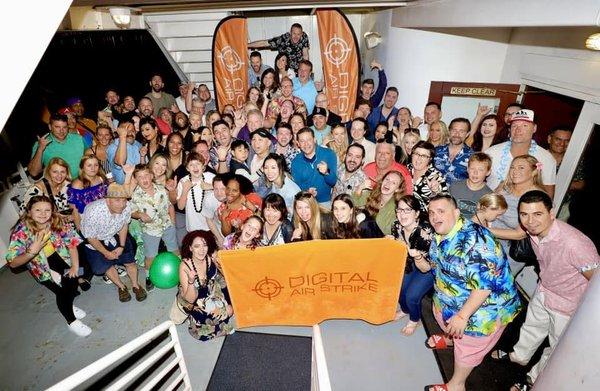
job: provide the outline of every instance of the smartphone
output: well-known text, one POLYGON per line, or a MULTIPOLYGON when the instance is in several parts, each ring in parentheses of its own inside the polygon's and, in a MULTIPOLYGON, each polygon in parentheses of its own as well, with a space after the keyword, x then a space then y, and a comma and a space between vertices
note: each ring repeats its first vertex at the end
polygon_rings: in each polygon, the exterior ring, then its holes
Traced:
MULTIPOLYGON (((79 267, 77 274, 77 277, 82 276, 84 272, 83 269, 83 267, 79 267)), ((65 269, 64 274, 63 272, 63 276, 67 276, 68 272, 69 274, 70 269, 65 269)))

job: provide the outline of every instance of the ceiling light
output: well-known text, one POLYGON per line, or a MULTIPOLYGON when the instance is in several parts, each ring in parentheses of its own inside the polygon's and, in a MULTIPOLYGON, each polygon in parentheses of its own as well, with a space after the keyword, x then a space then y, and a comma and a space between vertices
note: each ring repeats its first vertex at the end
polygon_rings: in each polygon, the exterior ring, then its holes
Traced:
POLYGON ((381 35, 377 32, 366 32, 363 37, 364 37, 366 44, 366 45, 368 49, 372 49, 379 45, 382 41, 382 39, 381 35))
POLYGON ((590 35, 587 39, 585 43, 586 48, 593 50, 600 51, 600 33, 597 33, 590 35))

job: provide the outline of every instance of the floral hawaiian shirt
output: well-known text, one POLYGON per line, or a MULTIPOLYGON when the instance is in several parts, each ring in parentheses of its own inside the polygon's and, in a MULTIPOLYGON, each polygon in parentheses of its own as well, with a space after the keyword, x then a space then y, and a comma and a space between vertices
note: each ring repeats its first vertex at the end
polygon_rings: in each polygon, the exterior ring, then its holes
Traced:
MULTIPOLYGON (((68 264, 70 264, 70 258, 69 249, 77 247, 82 241, 81 237, 77 233, 70 225, 65 225, 65 229, 61 232, 51 231, 49 241, 53 246, 57 254, 68 264)), ((6 259, 8 263, 18 256, 24 254, 35 239, 35 234, 27 228, 27 226, 20 221, 11 234, 9 247, 6 254, 6 259)), ((51 280, 50 267, 48 263, 45 251, 41 251, 26 264, 32 276, 39 282, 51 280)))
POLYGON ((449 186, 453 183, 457 181, 463 180, 468 178, 467 168, 469 157, 473 154, 473 150, 464 143, 462 150, 455 156, 453 160, 450 159, 449 148, 449 144, 436 147, 434 162, 435 167, 439 172, 445 176, 447 185, 449 186))
POLYGON ((146 234, 156 237, 161 237, 166 229, 173 225, 169 213, 169 209, 170 203, 166 189, 161 185, 153 184, 154 188, 154 195, 150 196, 147 192, 143 191, 139 186, 135 189, 132 195, 131 202, 132 212, 141 212, 145 213, 151 218, 150 222, 146 223, 140 220, 142 231, 146 234))
POLYGON ((521 304, 509 266, 507 257, 502 248, 488 229, 461 217, 448 234, 443 237, 436 234, 430 248, 430 256, 435 276, 433 304, 436 310, 442 313, 443 320, 447 321, 462 308, 473 290, 487 290, 492 291, 487 299, 469 319, 465 331, 466 336, 488 336, 497 330, 497 318, 502 326, 511 322, 521 309, 521 304))
POLYGON ((276 50, 280 53, 284 53, 287 55, 289 67, 294 70, 298 70, 299 62, 303 60, 303 54, 302 52, 304 48, 309 48, 309 41, 308 36, 304 31, 298 43, 296 44, 292 43, 290 31, 285 33, 268 40, 269 45, 272 50, 276 50))

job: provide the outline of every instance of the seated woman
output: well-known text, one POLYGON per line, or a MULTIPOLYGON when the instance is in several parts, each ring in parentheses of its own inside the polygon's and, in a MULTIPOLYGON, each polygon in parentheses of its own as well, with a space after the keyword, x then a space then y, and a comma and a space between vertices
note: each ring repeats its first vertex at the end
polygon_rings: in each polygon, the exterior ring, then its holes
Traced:
POLYGON ((223 241, 223 250, 248 249, 253 249, 261 246, 261 239, 264 222, 258 215, 253 215, 248 217, 237 232, 231 234, 225 237, 223 241))
POLYGON ((57 212, 54 204, 47 196, 37 195, 30 198, 24 213, 12 232, 6 258, 8 265, 12 268, 26 265, 33 277, 39 282, 55 294, 58 308, 69 326, 70 330, 79 336, 86 336, 91 333, 91 329, 79 320, 86 316, 85 312, 72 304, 77 294, 77 277, 80 273, 77 246, 83 241, 70 225, 65 225, 57 212))
POLYGON ((444 177, 434 166, 432 162, 435 156, 435 147, 430 143, 426 141, 420 141, 412 148, 412 162, 407 166, 413 178, 413 195, 417 198, 420 203, 422 212, 426 213, 430 198, 441 192, 448 192, 448 187, 444 177))
POLYGON ((278 245, 290 242, 293 229, 292 223, 288 220, 288 210, 282 196, 276 193, 271 193, 264 198, 263 203, 263 208, 261 212, 261 215, 264 221, 261 243, 264 246, 278 245))
POLYGON ((408 252, 400 296, 400 305, 401 309, 396 315, 396 320, 409 315, 409 321, 401 331, 405 335, 412 335, 418 325, 421 318, 421 301, 425 294, 433 288, 434 279, 429 261, 429 249, 432 238, 432 229, 422 216, 427 216, 421 212, 419 201, 414 196, 406 195, 399 200, 396 210, 397 219, 394 223, 392 229, 392 237, 406 244, 408 252))
POLYGON ((381 230, 386 235, 390 235, 392 225, 395 219, 395 211, 397 202, 406 192, 405 183, 402 174, 396 171, 390 171, 384 175, 382 179, 373 190, 363 190, 360 196, 354 198, 356 205, 364 208, 364 212, 374 219, 381 230))
POLYGON ((189 316, 189 333, 195 338, 204 341, 230 334, 235 330, 231 320, 233 310, 224 278, 215 259, 217 247, 214 235, 208 231, 195 230, 189 233, 184 237, 181 251, 182 259, 179 269, 179 284, 178 303, 189 316))
POLYGON ((90 203, 106 196, 107 186, 105 174, 101 170, 97 156, 83 156, 80 162, 80 173, 78 178, 73 181, 67 191, 69 204, 73 205, 73 219, 77 229, 80 229, 81 214, 83 214, 86 206, 90 203))
POLYGON ((350 197, 346 194, 337 195, 332 202, 332 213, 333 217, 329 229, 323 232, 324 236, 324 239, 356 239, 360 237, 354 205, 350 197))
POLYGON ((293 210, 294 208, 293 223, 294 229, 291 240, 294 241, 302 241, 325 238, 324 232, 328 232, 331 219, 330 215, 326 213, 321 213, 318 203, 315 197, 312 193, 306 191, 302 191, 295 195, 293 210))
POLYGON ((217 214, 221 222, 221 231, 225 237, 235 231, 240 229, 243 223, 252 215, 260 211, 262 204, 262 200, 260 196, 254 192, 253 186, 249 179, 240 175, 233 175, 225 180, 226 192, 226 200, 221 204, 217 210, 217 214))
POLYGON ((29 201, 34 196, 44 195, 48 197, 54 204, 59 214, 65 218, 65 220, 72 221, 72 209, 68 202, 68 188, 71 176, 69 167, 66 161, 59 157, 54 157, 48 163, 44 170, 43 177, 32 185, 25 193, 23 197, 23 201, 20 206, 20 215, 24 212, 29 201))
POLYGON ((281 195, 284 199, 286 207, 290 213, 293 211, 293 206, 294 196, 301 191, 300 187, 293 181, 291 177, 287 175, 287 167, 284 157, 275 153, 270 153, 263 162, 262 171, 263 169, 264 176, 259 179, 257 186, 256 192, 263 198, 272 193, 281 195))

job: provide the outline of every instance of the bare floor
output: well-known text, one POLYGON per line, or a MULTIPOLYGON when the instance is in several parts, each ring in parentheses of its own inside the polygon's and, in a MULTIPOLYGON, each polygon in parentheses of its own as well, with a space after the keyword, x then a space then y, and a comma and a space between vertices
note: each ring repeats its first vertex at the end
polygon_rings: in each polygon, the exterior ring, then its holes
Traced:
MULTIPOLYGON (((56 307, 53 295, 34 281, 28 273, 16 274, 4 267, 0 272, 0 353, 0 389, 13 390, 34 390, 45 389, 168 319, 168 314, 176 289, 166 290, 155 289, 143 303, 137 303, 134 298, 129 303, 119 303, 115 286, 106 286, 99 277, 94 279, 91 290, 77 297, 75 304, 87 312, 87 316, 83 321, 94 330, 88 338, 80 338, 71 333, 56 307)), ((440 382, 441 376, 432 353, 423 346, 425 334, 421 326, 412 337, 403 337, 399 331, 405 321, 393 322, 380 326, 373 326, 361 321, 336 320, 322 323, 322 333, 333 390, 375 390, 422 389, 424 384, 440 382)), ((189 336, 186 324, 177 327, 194 390, 202 390, 206 388, 223 342, 222 338, 207 342, 200 342, 189 336)), ((311 336, 311 328, 307 327, 253 327, 245 330, 266 333, 311 336)))

